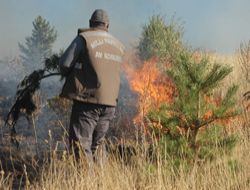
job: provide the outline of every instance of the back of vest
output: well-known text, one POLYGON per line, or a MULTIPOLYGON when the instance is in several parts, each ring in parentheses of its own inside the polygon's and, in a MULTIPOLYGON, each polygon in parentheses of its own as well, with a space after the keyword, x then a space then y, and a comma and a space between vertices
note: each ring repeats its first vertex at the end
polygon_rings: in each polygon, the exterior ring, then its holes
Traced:
POLYGON ((122 59, 124 52, 124 46, 116 39, 106 31, 98 30, 93 31, 86 31, 79 34, 86 40, 87 52, 89 58, 88 63, 83 63, 83 70, 85 64, 90 64, 94 70, 96 74, 98 83, 97 88, 94 93, 95 100, 93 103, 108 105, 112 106, 116 106, 119 91, 120 83, 120 72, 122 59))

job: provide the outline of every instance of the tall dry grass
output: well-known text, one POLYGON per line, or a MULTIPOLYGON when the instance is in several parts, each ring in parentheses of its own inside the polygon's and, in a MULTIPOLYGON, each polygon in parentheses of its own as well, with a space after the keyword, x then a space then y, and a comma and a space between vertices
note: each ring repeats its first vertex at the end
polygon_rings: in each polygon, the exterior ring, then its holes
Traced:
MULTIPOLYGON (((245 117, 234 120, 231 124, 234 129, 231 133, 235 133, 239 136, 239 141, 231 154, 226 154, 218 155, 215 160, 203 162, 197 159, 197 161, 188 165, 182 163, 178 169, 172 164, 171 159, 163 157, 159 152, 156 152, 156 156, 153 161, 149 159, 144 145, 138 146, 136 152, 139 153, 124 160, 120 159, 119 155, 115 152, 109 154, 107 160, 102 160, 90 166, 82 158, 77 164, 73 157, 65 154, 59 158, 53 154, 50 158, 50 162, 45 163, 40 170, 40 174, 35 181, 31 181, 28 173, 24 174, 22 178, 26 181, 24 189, 62 190, 74 189, 93 190, 97 189, 110 190, 134 190, 145 190, 149 189, 156 190, 164 189, 193 190, 209 189, 213 190, 226 189, 234 190, 235 189, 246 190, 250 189, 250 132, 248 120, 245 117)), ((247 88, 247 84, 242 77, 240 68, 238 68, 236 57, 215 56, 214 59, 224 63, 232 65, 235 69, 225 82, 225 86, 229 85, 233 82, 240 84, 240 91, 238 97, 240 101, 241 97, 241 93, 247 88)), ((9 175, 6 176, 2 171, 0 174, 0 189, 12 189, 13 185, 13 178, 9 175)), ((172 155, 172 159, 175 159, 175 155, 172 155)))
POLYGON ((155 162, 151 162, 143 152, 137 155, 132 156, 128 162, 124 162, 114 154, 111 154, 105 162, 101 161, 89 167, 82 159, 77 165, 72 157, 64 156, 61 160, 54 157, 48 166, 44 168, 38 181, 26 186, 27 189, 79 189, 87 189, 120 190, 140 189, 144 190, 149 189, 155 190, 160 189, 197 190, 204 189, 239 189, 246 190, 250 188, 250 130, 245 128, 235 131, 238 135, 240 140, 236 147, 231 155, 223 155, 210 162, 196 162, 189 165, 188 170, 186 165, 181 165, 179 168, 169 165, 169 160, 164 158, 158 153, 155 162))
POLYGON ((250 91, 250 85, 245 76, 245 70, 241 63, 240 62, 240 55, 241 54, 237 53, 230 55, 225 55, 214 53, 212 53, 208 55, 211 60, 211 62, 216 62, 221 64, 225 64, 233 68, 233 71, 224 79, 222 84, 220 88, 222 93, 226 91, 224 90, 229 86, 233 84, 237 84, 239 86, 238 95, 238 100, 242 99, 242 95, 249 89, 250 91))
MULTIPOLYGON (((210 189, 235 189, 246 190, 250 189, 250 129, 245 128, 234 130, 238 135, 240 140, 234 150, 230 155, 226 154, 219 156, 214 160, 210 162, 206 162, 198 161, 191 164, 188 167, 184 164, 177 168, 173 165, 171 165, 169 160, 163 157, 158 153, 154 162, 150 161, 143 151, 138 154, 133 156, 128 160, 124 161, 118 158, 115 153, 109 155, 106 161, 101 161, 90 166, 82 159, 76 164, 73 157, 65 155, 59 159, 55 156, 51 156, 51 161, 44 165, 36 181, 30 181, 27 174, 22 176, 26 182, 25 189, 30 189, 57 190, 80 189, 93 190, 97 189, 110 190, 150 189, 154 190, 161 189, 191 190, 210 189)), ((5 176, 1 172, 0 179, 0 189, 12 189, 13 183, 11 176, 5 176)))
MULTIPOLYGON (((131 157, 129 163, 117 159, 117 155, 111 155, 105 163, 94 164, 90 171, 83 162, 74 166, 73 161, 70 157, 59 160, 55 159, 49 164, 48 168, 43 170, 40 180, 28 187, 31 189, 108 189, 112 190, 125 189, 177 189, 181 190, 200 189, 250 189, 250 130, 248 127, 247 120, 243 118, 234 120, 231 124, 231 128, 234 128, 233 133, 236 133, 240 139, 234 150, 230 155, 226 154, 219 156, 214 160, 210 162, 195 162, 187 167, 184 163, 178 168, 169 164, 169 159, 164 158, 159 152, 154 163, 147 159, 147 154, 143 151, 138 154, 131 157), (244 124, 245 128, 241 128, 244 124)), ((239 104, 241 105, 242 94, 247 89, 249 84, 245 81, 239 64, 237 55, 232 56, 212 55, 212 57, 215 61, 227 64, 233 67, 233 71, 229 77, 225 80, 223 86, 225 87, 229 86, 233 83, 239 84, 239 90, 238 94, 239 104)))

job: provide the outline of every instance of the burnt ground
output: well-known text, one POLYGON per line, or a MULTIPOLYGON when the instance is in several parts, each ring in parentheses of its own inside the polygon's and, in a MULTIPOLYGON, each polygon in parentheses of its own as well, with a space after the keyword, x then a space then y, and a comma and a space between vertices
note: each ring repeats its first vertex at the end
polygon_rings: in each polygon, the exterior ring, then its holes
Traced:
POLYGON ((39 175, 39 171, 43 166, 44 161, 46 161, 46 155, 50 149, 54 149, 57 144, 59 149, 64 150, 64 144, 62 143, 62 139, 65 135, 61 125, 68 125, 65 122, 66 119, 60 118, 50 109, 48 105, 42 105, 43 103, 40 104, 41 108, 33 119, 34 122, 28 122, 25 117, 21 116, 16 126, 17 134, 17 138, 20 144, 18 148, 11 142, 10 129, 4 125, 4 121, 13 103, 14 96, 14 92, 16 88, 16 84, 14 81, 6 80, 2 80, 0 83, 0 170, 4 172, 6 176, 10 176, 13 180, 13 189, 19 189, 19 187, 24 187, 26 179, 27 174, 30 181, 34 180, 39 175))
MULTIPOLYGON (((58 145, 57 147, 58 151, 66 149, 59 134, 63 134, 59 128, 51 130, 53 135, 50 137, 44 137, 44 139, 38 134, 35 135, 33 128, 25 127, 22 129, 18 129, 16 138, 18 139, 19 143, 18 148, 11 140, 10 131, 7 127, 3 125, 3 119, 4 118, 0 117, 0 125, 1 129, 0 136, 0 170, 4 172, 6 176, 10 176, 13 180, 13 189, 19 189, 19 187, 24 187, 27 179, 31 182, 35 180, 39 175, 40 170, 44 167, 44 163, 48 162, 49 155, 48 155, 50 151, 56 149, 55 146, 58 145)), ((21 119, 21 122, 24 126, 27 122, 21 119)))

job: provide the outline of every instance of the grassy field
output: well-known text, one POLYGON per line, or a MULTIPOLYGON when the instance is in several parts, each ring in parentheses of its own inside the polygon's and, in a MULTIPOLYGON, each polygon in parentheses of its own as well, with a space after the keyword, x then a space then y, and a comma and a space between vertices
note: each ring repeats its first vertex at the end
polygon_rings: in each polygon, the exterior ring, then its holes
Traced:
MULTIPOLYGON (((100 161, 90 167, 85 163, 83 159, 76 165, 73 158, 65 155, 60 159, 53 157, 50 163, 42 166, 38 179, 30 182, 29 175, 24 173, 23 177, 26 189, 102 189, 112 189, 116 190, 121 189, 175 189, 183 190, 198 189, 239 189, 246 190, 250 188, 250 131, 249 129, 240 129, 233 132, 238 134, 240 140, 237 145, 232 154, 219 156, 214 160, 210 162, 203 162, 199 160, 189 165, 188 168, 184 164, 177 168, 170 164, 168 159, 163 158, 160 154, 157 154, 157 158, 153 161, 148 160, 148 157, 142 151, 138 154, 131 157, 126 161, 119 159, 116 154, 110 154, 106 161, 100 161)), ((12 185, 12 179, 10 175, 6 177, 2 170, 0 179, 1 189, 11 189, 12 185)))
MULTIPOLYGON (((23 163, 22 167, 24 171, 19 178, 22 182, 23 188, 28 189, 56 189, 60 190, 77 189, 81 189, 126 190, 134 189, 143 190, 151 189, 154 190, 163 189, 194 190, 209 189, 214 190, 220 189, 233 190, 235 189, 246 190, 250 189, 250 127, 247 110, 245 110, 242 115, 231 122, 229 128, 229 132, 237 135, 238 139, 236 146, 230 154, 223 152, 214 159, 210 161, 205 161, 197 159, 187 165, 189 160, 184 161, 177 167, 172 163, 176 155, 168 155, 171 157, 166 157, 156 150, 154 159, 149 159, 147 152, 147 144, 141 144, 134 146, 136 154, 129 155, 123 160, 116 151, 109 153, 107 158, 89 166, 82 158, 78 164, 74 160, 72 156, 68 156, 65 152, 60 158, 52 153, 47 162, 37 165, 38 171, 35 177, 30 177, 32 176, 27 168, 30 163, 23 163)), ((225 80, 223 86, 227 86, 233 83, 239 84, 240 88, 238 94, 239 106, 244 107, 242 95, 248 88, 248 84, 244 80, 240 66, 237 63, 237 56, 227 56, 213 55, 214 60, 231 65, 234 69, 232 74, 225 80)), ((0 171, 0 189, 6 189, 19 188, 18 183, 14 182, 13 172, 8 174, 5 170, 0 171)), ((223 93, 223 88, 221 88, 221 93, 223 93)))

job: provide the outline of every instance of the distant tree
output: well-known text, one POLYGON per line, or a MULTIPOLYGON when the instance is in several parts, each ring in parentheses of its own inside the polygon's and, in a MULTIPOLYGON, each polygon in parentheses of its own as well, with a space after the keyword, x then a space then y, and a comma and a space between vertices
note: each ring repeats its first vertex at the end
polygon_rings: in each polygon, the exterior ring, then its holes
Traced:
POLYGON ((38 67, 43 66, 45 59, 46 58, 50 57, 52 54, 52 46, 55 41, 57 37, 57 33, 55 29, 50 24, 50 23, 40 16, 38 16, 33 22, 33 28, 31 36, 25 38, 25 44, 18 44, 21 52, 21 58, 28 71, 31 71, 38 68, 38 67))
POLYGON ((183 36, 182 28, 178 25, 176 21, 172 20, 173 21, 167 24, 162 16, 156 15, 158 16, 153 16, 150 18, 149 23, 144 26, 142 32, 138 47, 139 55, 142 60, 147 60, 151 58, 152 57, 157 57, 159 62, 171 61, 177 57, 177 56, 184 48, 182 40, 182 34, 183 36))

